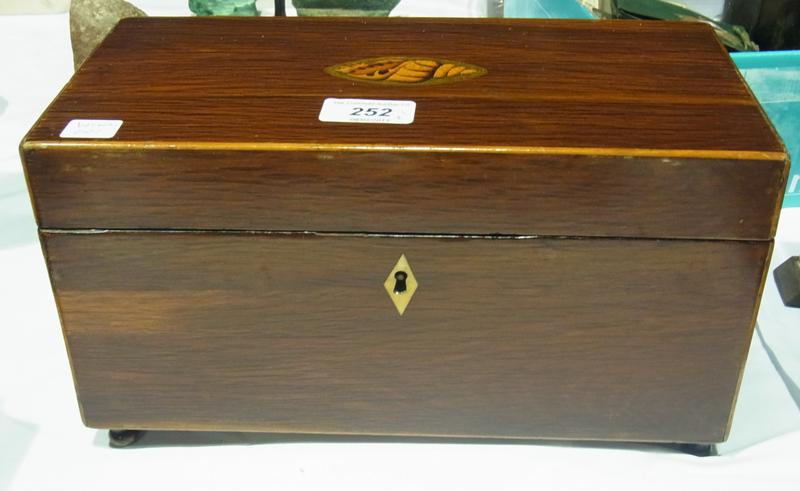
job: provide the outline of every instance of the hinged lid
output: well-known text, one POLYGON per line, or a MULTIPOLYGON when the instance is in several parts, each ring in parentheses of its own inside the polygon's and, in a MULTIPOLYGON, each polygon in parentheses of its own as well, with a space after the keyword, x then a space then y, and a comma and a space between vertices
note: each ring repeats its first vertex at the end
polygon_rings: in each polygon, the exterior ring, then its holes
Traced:
POLYGON ((349 232, 769 239, 773 234, 787 166, 785 150, 709 27, 691 23, 423 19, 140 18, 123 20, 87 61, 30 132, 22 148, 40 227, 46 228, 300 230, 349 232), (407 111, 401 120, 379 123, 335 121, 370 120, 369 107, 346 106, 334 115, 319 114, 326 99, 367 99, 379 115, 386 107, 407 111), (86 127, 72 120, 104 120, 86 127))

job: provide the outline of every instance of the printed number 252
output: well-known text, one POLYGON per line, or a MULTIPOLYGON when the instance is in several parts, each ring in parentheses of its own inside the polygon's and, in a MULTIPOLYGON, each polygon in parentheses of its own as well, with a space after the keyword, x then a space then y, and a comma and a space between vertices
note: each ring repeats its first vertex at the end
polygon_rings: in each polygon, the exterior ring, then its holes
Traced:
POLYGON ((363 116, 368 117, 379 116, 383 117, 387 116, 392 113, 392 108, 368 108, 354 107, 349 116, 363 116))

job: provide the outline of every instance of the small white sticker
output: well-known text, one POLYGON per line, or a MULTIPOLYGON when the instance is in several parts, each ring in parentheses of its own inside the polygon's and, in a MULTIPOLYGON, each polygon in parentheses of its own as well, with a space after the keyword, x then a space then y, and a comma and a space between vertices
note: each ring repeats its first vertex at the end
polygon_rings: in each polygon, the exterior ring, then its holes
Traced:
POLYGON ((108 139, 114 137, 124 122, 120 120, 81 119, 72 119, 64 128, 59 136, 62 138, 95 138, 108 139))
POLYGON ((319 116, 319 120, 325 122, 352 123, 401 124, 409 124, 414 121, 416 105, 415 101, 405 100, 387 100, 326 98, 322 106, 319 116))

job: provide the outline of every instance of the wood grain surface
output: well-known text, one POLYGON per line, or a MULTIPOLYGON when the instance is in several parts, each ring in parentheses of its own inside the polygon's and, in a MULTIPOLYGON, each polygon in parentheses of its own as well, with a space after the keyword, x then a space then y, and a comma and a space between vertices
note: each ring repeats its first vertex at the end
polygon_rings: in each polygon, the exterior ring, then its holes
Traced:
POLYGON ((713 442, 724 439, 749 342, 770 242, 580 239, 481 239, 248 233, 42 233, 85 423, 93 427, 374 434, 713 442), (402 253, 407 257, 420 286, 404 315, 400 318, 381 284, 402 253))
POLYGON ((784 162, 570 156, 541 156, 480 154, 327 152, 185 151, 112 152, 54 148, 28 152, 26 166, 40 227, 51 228, 280 230, 315 231, 490 234, 769 239, 774 233, 780 199, 785 182, 784 162))
MULTIPOLYGON (((141 18, 123 20, 78 72, 27 137, 30 145, 59 141, 59 133, 72 118, 105 118, 125 120, 112 144, 123 142, 138 148, 184 143, 335 144, 456 147, 485 146, 646 149, 686 152, 753 152, 783 159, 784 149, 710 28, 702 24, 616 21, 603 22, 470 19, 141 18), (389 86, 349 81, 324 73, 324 67, 368 57, 403 55, 457 60, 487 68, 487 75, 447 85, 389 86), (325 97, 414 99, 417 103, 416 119, 412 125, 337 124, 319 122, 318 113, 325 97)), ((105 146, 108 142, 86 140, 86 144, 105 146)))
POLYGON ((69 83, 22 143, 22 153, 41 228, 281 230, 548 235, 672 238, 769 239, 773 236, 789 165, 780 142, 709 27, 692 24, 515 20, 162 18, 124 20, 69 83), (325 67, 354 60, 401 54, 457 60, 487 68, 483 76, 444 85, 400 86, 350 81, 324 73, 325 67), (408 98, 417 101, 416 120, 410 125, 322 123, 317 117, 324 97, 408 98), (58 139, 61 129, 73 118, 111 118, 125 121, 111 140, 58 139))
POLYGON ((85 422, 103 428, 221 430, 353 434, 628 440, 706 443, 724 440, 750 339, 788 169, 784 148, 709 27, 695 24, 510 20, 152 18, 123 20, 45 112, 20 146, 85 422), (480 77, 430 85, 384 85, 330 76, 325 67, 384 55, 455 61, 487 69, 480 77), (414 100, 418 107, 413 125, 322 123, 317 116, 325 97, 414 100), (419 289, 401 318, 382 284, 402 253, 409 259, 419 289), (63 126, 74 119, 123 119, 119 132, 108 140, 59 138, 63 126))

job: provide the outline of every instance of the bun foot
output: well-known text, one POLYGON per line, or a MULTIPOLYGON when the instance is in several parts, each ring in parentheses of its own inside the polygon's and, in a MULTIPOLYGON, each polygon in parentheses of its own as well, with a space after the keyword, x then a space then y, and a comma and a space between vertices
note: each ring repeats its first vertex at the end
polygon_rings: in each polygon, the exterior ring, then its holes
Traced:
POLYGON ((121 448, 129 446, 139 440, 144 433, 144 430, 109 430, 109 446, 113 448, 121 448))

